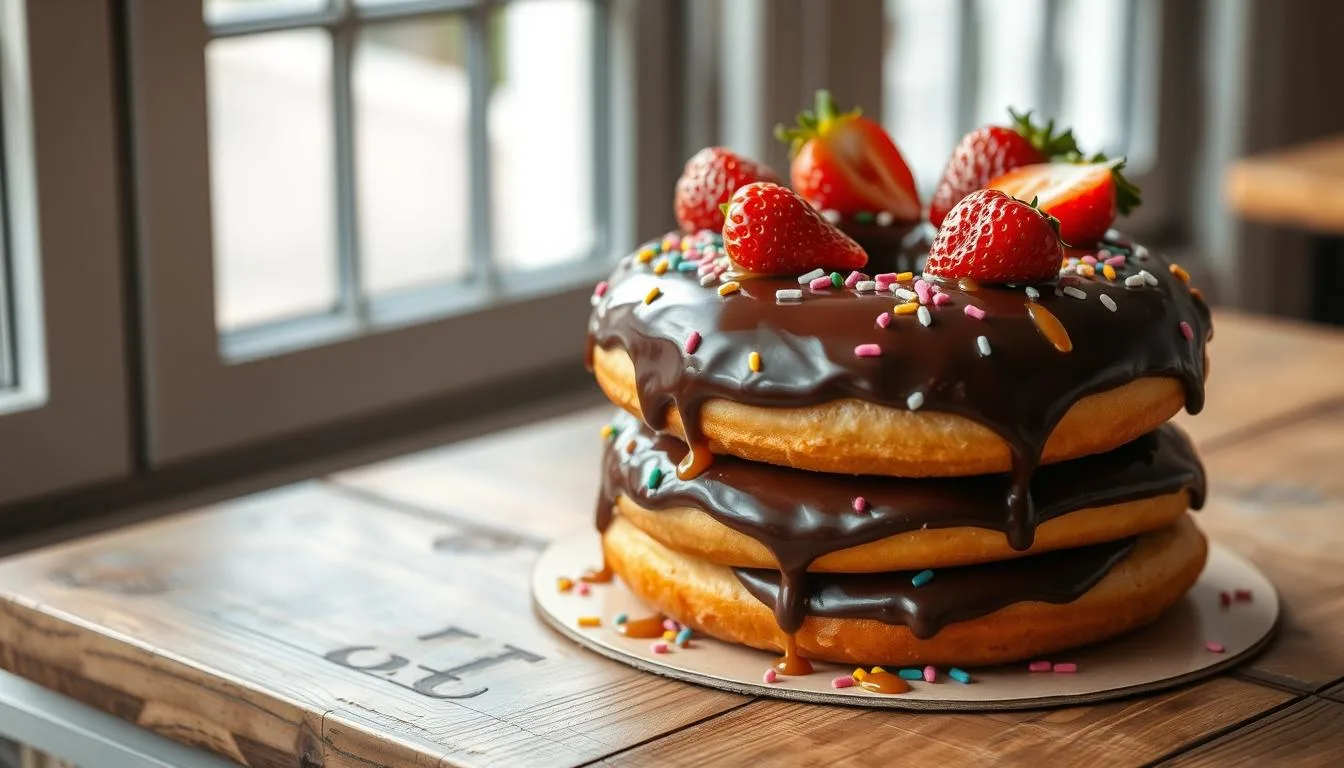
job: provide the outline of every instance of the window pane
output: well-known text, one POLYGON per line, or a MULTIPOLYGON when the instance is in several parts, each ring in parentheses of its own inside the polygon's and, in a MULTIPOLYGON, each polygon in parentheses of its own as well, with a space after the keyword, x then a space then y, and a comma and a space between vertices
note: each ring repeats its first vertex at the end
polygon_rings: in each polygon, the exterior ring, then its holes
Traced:
POLYGON ((1124 145, 1127 117, 1123 108, 1128 95, 1124 87, 1134 46, 1124 35, 1127 0, 1066 0, 1062 7, 1058 39, 1062 41, 1087 40, 1087 45, 1067 44, 1061 46, 1061 118, 1073 127, 1081 146, 1090 151, 1103 151, 1113 154, 1122 154, 1129 150, 1124 145), (1107 34, 1096 34, 1096 30, 1109 30, 1107 34))
POLYGON ((928 72, 955 73, 959 54, 956 47, 957 4, 943 0, 885 0, 889 28, 884 63, 884 122, 901 148, 924 195, 931 194, 958 137, 958 128, 955 124, 957 97, 955 89, 948 86, 955 76, 929 77, 928 72))
POLYGON ((214 40, 207 47, 210 153, 217 324, 222 331, 285 317, 332 310, 336 302, 338 286, 335 252, 334 163, 330 38, 324 30, 301 30, 214 40))
POLYGON ((1007 111, 1009 107, 1018 111, 1039 110, 1043 94, 1040 77, 1043 67, 1046 5, 1045 0, 1020 0, 1010 3, 976 0, 977 27, 975 37, 978 85, 974 113, 973 125, 1002 124, 1009 119, 1007 111))
POLYGON ((361 254, 365 289, 373 293, 465 276, 471 262, 468 221, 470 217, 468 143, 469 84, 466 66, 466 39, 464 23, 456 17, 372 25, 361 29, 354 65, 355 126, 361 254))
POLYGON ((203 0, 204 17, 207 23, 215 25, 243 20, 250 20, 262 18, 272 18, 299 13, 320 11, 327 7, 329 0, 203 0))
POLYGON ((594 123, 593 63, 595 18, 592 4, 583 0, 534 0, 507 4, 495 10, 490 31, 495 78, 489 100, 488 128, 492 177, 492 230, 497 262, 506 268, 537 267, 586 256, 595 242, 594 197, 595 175, 593 137, 594 123))
MULTIPOLYGON (((13 347, 11 336, 11 308, 7 234, 6 218, 7 214, 4 185, 4 159, 0 155, 0 390, 12 387, 15 382, 13 347)), ((3 145, 0 141, 0 154, 3 155, 3 145)))

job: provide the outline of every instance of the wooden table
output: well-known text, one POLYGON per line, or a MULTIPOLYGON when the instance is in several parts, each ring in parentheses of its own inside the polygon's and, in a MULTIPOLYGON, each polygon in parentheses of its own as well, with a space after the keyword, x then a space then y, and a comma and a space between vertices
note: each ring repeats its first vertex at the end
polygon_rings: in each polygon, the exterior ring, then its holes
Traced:
POLYGON ((0 567, 0 666, 154 731, 252 766, 617 765, 1023 764, 1044 765, 1291 763, 1344 764, 1344 333, 1220 312, 1207 412, 1184 421, 1202 447, 1213 483, 1210 502, 1198 520, 1215 538, 1259 563, 1279 586, 1286 607, 1282 632, 1265 654, 1230 674, 1166 693, 1091 706, 999 714, 906 714, 798 704, 733 695, 644 674, 577 648, 541 625, 531 612, 527 587, 530 566, 547 539, 591 524, 601 425, 609 412, 602 408, 8 559, 0 567))
POLYGON ((1226 182, 1229 204, 1244 218, 1276 224, 1294 226, 1327 234, 1344 235, 1344 136, 1339 136, 1238 161, 1229 170, 1226 182))

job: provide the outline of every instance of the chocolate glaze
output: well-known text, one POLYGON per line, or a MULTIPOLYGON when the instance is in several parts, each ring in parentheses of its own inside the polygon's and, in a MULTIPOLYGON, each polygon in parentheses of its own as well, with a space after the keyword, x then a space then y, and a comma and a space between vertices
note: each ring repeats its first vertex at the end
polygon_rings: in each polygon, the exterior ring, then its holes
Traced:
MULTIPOLYGON (((1043 337, 1027 311, 1022 287, 984 286, 970 293, 946 284, 952 303, 932 309, 933 326, 923 328, 912 315, 893 318, 890 328, 878 328, 874 319, 897 302, 890 294, 861 294, 849 289, 805 291, 803 301, 777 306, 775 290, 800 287, 795 277, 748 276, 739 279, 740 291, 725 298, 698 283, 695 272, 655 275, 649 265, 628 258, 614 271, 605 294, 596 304, 589 323, 589 364, 592 346, 625 348, 634 363, 640 408, 649 427, 664 429, 670 409, 678 409, 693 451, 707 451, 699 416, 703 404, 714 397, 765 407, 798 407, 849 398, 905 409, 911 392, 922 391, 925 409, 955 413, 988 427, 1003 438, 1012 451, 1012 473, 1002 501, 1011 541, 1026 546, 1037 521, 1028 486, 1050 432, 1072 405, 1083 397, 1148 376, 1174 377, 1183 384, 1187 411, 1202 409, 1206 340, 1212 335, 1208 306, 1168 271, 1168 262, 1139 248, 1113 240, 1107 246, 1130 257, 1115 282, 1072 276, 1039 286, 1039 304, 1060 320, 1072 341, 1072 351, 1062 353, 1043 337), (1144 268, 1157 280, 1155 286, 1125 287, 1122 280, 1144 268), (882 345, 882 357, 857 358, 854 347, 871 343, 882 345), (683 344, 693 330, 703 336, 694 354, 685 354, 683 344), (987 319, 978 321, 962 312, 968 302, 986 311, 987 319), (762 371, 751 373, 746 361, 753 350, 761 355, 762 371), (986 335, 993 353, 982 357, 975 339, 986 335), (1087 295, 1083 301, 1061 293, 1064 286, 1074 286, 1087 295), (644 299, 655 284, 663 294, 648 305, 644 299), (1105 292, 1118 308, 1109 312, 1098 298, 1105 292), (1179 323, 1189 323, 1194 339, 1186 340, 1179 323)), ((914 261, 927 251, 927 228, 906 239, 907 259, 914 261)))
MULTIPOLYGON (((668 434, 655 434, 623 412, 614 421, 617 430, 604 451, 602 485, 596 511, 599 530, 607 527, 616 497, 626 496, 643 508, 655 510, 688 507, 701 510, 719 522, 762 543, 776 558, 785 598, 773 601, 781 628, 793 632, 802 622, 805 598, 803 584, 816 578, 806 572, 815 560, 827 554, 918 529, 966 526, 1011 533, 1002 500, 1010 479, 1007 475, 917 479, 813 473, 720 456, 699 478, 680 480, 673 470, 688 450, 683 443, 668 434), (647 479, 656 467, 662 477, 656 488, 648 489, 647 479), (866 499, 863 513, 852 509, 855 496, 866 499)), ((1193 508, 1202 507, 1206 487, 1203 468, 1186 435, 1175 425, 1167 425, 1112 452, 1039 468, 1030 484, 1035 504, 1034 526, 1070 512, 1188 490, 1193 508)), ((1019 550, 1030 546, 1030 539, 1014 541, 1010 536, 1009 543, 1019 550)), ((937 605, 932 610, 942 615, 956 609, 937 605)))
MULTIPOLYGON (((1069 603, 1081 597, 1132 551, 1135 540, 1130 539, 1041 554, 1013 560, 941 569, 922 587, 914 587, 911 582, 914 572, 891 572, 872 574, 809 574, 809 586, 799 614, 822 617, 876 620, 887 624, 907 626, 917 639, 932 638, 948 624, 979 618, 1017 602, 1069 603)), ((779 605, 786 599, 779 572, 760 569, 732 569, 739 581, 756 599, 780 612, 779 605)))

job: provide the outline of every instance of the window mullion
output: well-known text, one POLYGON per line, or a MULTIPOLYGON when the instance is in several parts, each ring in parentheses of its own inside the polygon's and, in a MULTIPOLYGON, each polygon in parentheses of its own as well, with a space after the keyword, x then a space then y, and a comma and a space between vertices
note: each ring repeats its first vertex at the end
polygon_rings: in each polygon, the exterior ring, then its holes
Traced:
POLYGON ((467 54, 469 93, 468 140, 469 148, 469 220, 471 249, 472 279, 492 290, 498 286, 498 271, 494 253, 491 226, 491 170, 488 125, 488 108, 493 78, 491 63, 489 33, 491 5, 483 2, 467 12, 467 54))
POLYGON ((954 123, 958 136, 973 129, 979 84, 978 59, 977 55, 978 11, 975 0, 960 0, 957 11, 956 37, 954 47, 957 56, 955 86, 956 97, 954 123))
POLYGON ((611 113, 611 83, 608 74, 610 55, 609 29, 611 21, 609 0, 591 0, 594 4, 594 20, 593 37, 595 48, 592 60, 591 85, 593 94, 592 151, 595 184, 592 215, 598 227, 591 258, 606 259, 611 254, 614 244, 611 238, 614 213, 611 200, 611 126, 609 117, 611 113), (600 226, 601 221, 609 222, 607 226, 600 226))
POLYGON ((1058 43, 1059 37, 1059 29, 1062 23, 1062 0, 1044 0, 1042 19, 1041 53, 1038 60, 1037 85, 1037 98, 1040 118, 1048 120, 1057 117, 1060 108, 1062 80, 1059 73, 1063 71, 1058 43))
POLYGON ((331 29, 333 40, 333 105, 336 187, 337 250, 339 286, 338 305, 342 313, 353 315, 362 326, 368 317, 361 276, 355 147, 355 115, 352 78, 354 50, 358 33, 358 23, 350 9, 351 0, 337 0, 338 17, 331 29))

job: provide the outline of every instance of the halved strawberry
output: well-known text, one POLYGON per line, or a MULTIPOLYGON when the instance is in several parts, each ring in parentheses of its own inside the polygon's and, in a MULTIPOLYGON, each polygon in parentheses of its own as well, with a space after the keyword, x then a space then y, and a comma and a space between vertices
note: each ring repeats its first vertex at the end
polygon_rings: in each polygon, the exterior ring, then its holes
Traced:
POLYGON ((1138 189, 1121 174, 1124 159, 1112 161, 1081 163, 1059 162, 1035 164, 1017 168, 990 181, 989 186, 1018 199, 1036 199, 1040 209, 1058 219, 1061 238, 1070 245, 1089 245, 1101 239, 1118 214, 1128 213, 1141 202, 1138 189))
POLYGON ((723 229, 724 249, 735 264, 747 271, 759 274, 796 274, 817 268, 858 269, 867 264, 867 254, 855 241, 825 220, 813 206, 788 188, 767 182, 757 182, 738 189, 725 207, 725 223, 723 229))
POLYGON ((1055 135, 1053 120, 1040 127, 1032 122, 1030 113, 1019 114, 1010 109, 1012 126, 984 126, 965 135, 955 147, 930 204, 929 220, 935 226, 939 226, 953 206, 969 193, 986 187, 991 180, 1016 167, 1043 162, 1054 158, 1076 154, 1079 150, 1070 129, 1055 135))
POLYGON ((681 176, 676 183, 674 197, 674 209, 680 228, 687 233, 693 233, 703 229, 720 230, 724 222, 721 207, 739 187, 757 181, 780 182, 779 178, 773 170, 722 147, 708 147, 699 151, 688 160, 681 176))
POLYGON ((1013 198, 1000 191, 991 189, 976 191, 964 197, 947 215, 933 242, 925 267, 925 274, 946 279, 970 278, 985 283, 1021 283, 1051 281, 1057 278, 1062 258, 1062 249, 1055 223, 1051 217, 1029 204, 1013 198))
POLYGON ((797 118, 797 127, 776 126, 775 134, 778 139, 790 144, 792 157, 790 176, 794 190, 819 209, 833 210, 846 217, 859 213, 890 212, 896 220, 915 221, 920 217, 921 205, 913 177, 899 150, 880 124, 862 116, 858 110, 841 114, 829 92, 821 89, 816 96, 816 111, 803 111, 797 118))

